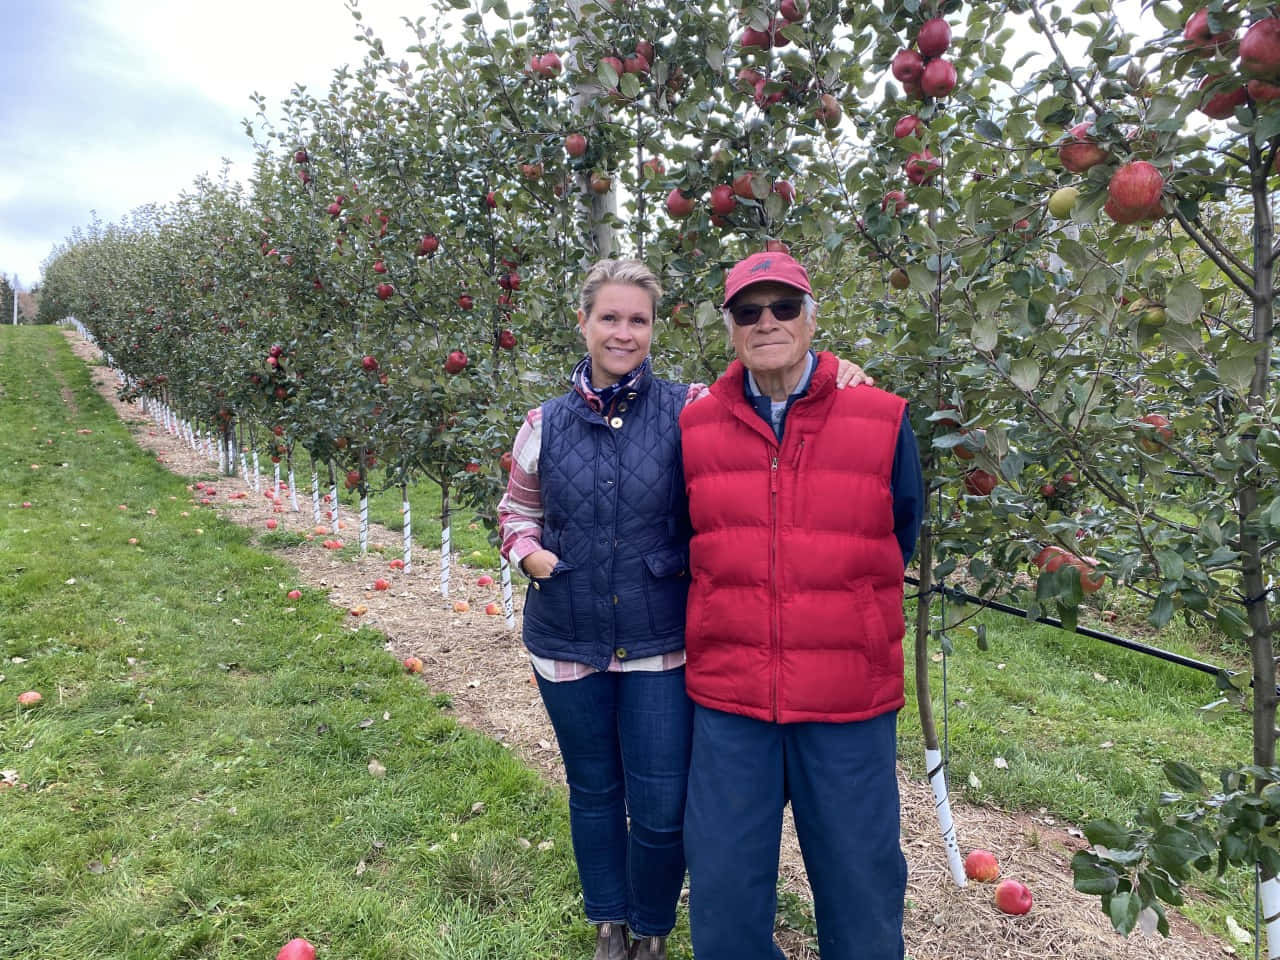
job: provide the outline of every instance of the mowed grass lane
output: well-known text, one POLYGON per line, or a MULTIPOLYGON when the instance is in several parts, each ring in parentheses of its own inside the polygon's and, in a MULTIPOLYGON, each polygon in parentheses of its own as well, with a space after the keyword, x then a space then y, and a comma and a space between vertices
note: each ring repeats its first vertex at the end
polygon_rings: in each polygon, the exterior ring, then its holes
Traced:
POLYGON ((250 533, 192 504, 184 484, 140 450, 91 386, 87 371, 50 327, 0 331, 0 680, 0 768, 26 787, 0 788, 0 958, 264 958, 293 936, 307 936, 328 958, 458 958, 560 957, 589 953, 588 933, 580 919, 563 796, 513 760, 502 747, 455 725, 443 704, 381 649, 381 634, 347 629, 341 612, 312 590, 294 604, 283 598, 294 579, 286 562, 249 544, 250 533), (32 688, 45 698, 35 709, 18 709, 15 696, 32 688))

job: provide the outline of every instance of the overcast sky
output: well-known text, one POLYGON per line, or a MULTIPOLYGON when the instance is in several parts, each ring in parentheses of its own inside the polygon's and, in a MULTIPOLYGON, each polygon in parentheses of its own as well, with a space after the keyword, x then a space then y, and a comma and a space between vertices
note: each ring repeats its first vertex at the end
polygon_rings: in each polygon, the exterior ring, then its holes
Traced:
MULTIPOLYGON (((249 96, 258 91, 275 107, 298 82, 318 93, 326 89, 336 67, 361 61, 365 47, 354 39, 355 23, 342 0, 69 0, 0 0, 0 272, 29 289, 53 248, 96 215, 112 223, 143 204, 171 202, 202 173, 218 174, 223 157, 233 160, 235 175, 248 179, 253 153, 241 121, 254 113, 249 96)), ((360 0, 364 20, 398 57, 409 41, 400 16, 428 13, 425 6, 397 0, 360 0)), ((1138 0, 1119 0, 1123 18, 1134 27, 1138 0)))
MULTIPOLYGON (((254 113, 249 97, 256 90, 277 105, 297 82, 323 92, 337 66, 362 60, 364 47, 354 39, 355 23, 342 0, 214 0, 198 4, 177 0, 0 0, 0 272, 28 289, 54 246, 91 221, 93 210, 105 221, 116 221, 144 203, 171 201, 201 173, 218 173, 223 157, 233 160, 242 178, 251 170, 252 148, 241 121, 254 113)), ((408 37, 399 16, 422 8, 402 0, 361 0, 363 17, 393 52, 404 48, 408 37)))

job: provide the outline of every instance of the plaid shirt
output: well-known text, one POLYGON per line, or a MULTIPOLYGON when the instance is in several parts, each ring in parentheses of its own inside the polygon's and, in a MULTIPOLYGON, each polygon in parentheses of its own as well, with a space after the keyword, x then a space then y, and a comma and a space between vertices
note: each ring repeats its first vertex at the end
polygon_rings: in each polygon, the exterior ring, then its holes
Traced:
MULTIPOLYGON (((497 509, 503 538, 500 552, 518 567, 523 559, 540 549, 544 515, 538 471, 541 442, 542 411, 540 406, 528 412, 514 442, 507 490, 497 509)), ((590 408, 601 416, 614 395, 637 380, 649 370, 649 360, 618 384, 597 391, 590 383, 590 358, 585 356, 574 369, 571 379, 573 386, 590 408)), ((582 662, 557 660, 531 655, 532 666, 540 676, 551 682, 578 680, 597 671, 582 662)), ((606 669, 612 672, 671 670, 686 663, 684 649, 663 654, 622 662, 614 656, 606 669)), ((686 397, 685 405, 709 392, 705 384, 691 384, 686 397)))

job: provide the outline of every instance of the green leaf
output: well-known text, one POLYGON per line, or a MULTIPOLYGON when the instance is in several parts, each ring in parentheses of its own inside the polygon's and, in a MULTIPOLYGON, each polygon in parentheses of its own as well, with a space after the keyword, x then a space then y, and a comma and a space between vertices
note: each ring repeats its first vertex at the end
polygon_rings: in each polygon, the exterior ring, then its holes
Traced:
POLYGON ((985 317, 992 316, 1003 300, 1004 289, 997 286, 980 291, 976 296, 976 307, 979 315, 985 317))
POLYGON ((640 82, 638 76, 633 73, 626 73, 619 79, 621 93, 629 99, 634 99, 640 94, 640 82))
POLYGON ((1170 760, 1164 763, 1163 770, 1167 780, 1171 785, 1185 793, 1203 793, 1206 789, 1203 779, 1195 769, 1184 763, 1170 760))
POLYGON ((984 316, 976 320, 972 328, 971 337, 975 349, 986 351, 994 350, 998 342, 998 327, 994 318, 990 316, 984 316))
POLYGON ((974 126, 975 132, 981 137, 991 141, 995 144, 1001 144, 1004 138, 1003 131, 992 121, 988 118, 984 116, 977 119, 974 126))
POLYGON ((1085 835, 1091 844, 1120 849, 1128 849, 1134 844, 1134 837, 1129 829, 1109 819, 1098 819, 1089 822, 1082 828, 1085 835))
POLYGON ((1112 893, 1118 885, 1118 874, 1115 869, 1098 861, 1095 855, 1087 851, 1077 851, 1072 860, 1073 884, 1076 890, 1082 893, 1096 895, 1103 895, 1112 893))
POLYGON ((1255 138, 1259 141, 1268 141, 1280 133, 1280 110, 1271 109, 1259 118, 1255 127, 1255 138))
POLYGON ((1255 366, 1252 351, 1248 352, 1233 352, 1219 359, 1217 369, 1219 379, 1228 387, 1240 395, 1247 395, 1251 385, 1255 366))
POLYGON ((1159 548, 1154 551, 1155 557, 1160 567, 1162 576, 1167 580, 1175 581, 1181 579, 1185 571, 1185 566, 1182 557, 1171 549, 1159 548))
POLYGON ((1114 928, 1121 933, 1126 935, 1131 932, 1137 920, 1141 905, 1138 897, 1130 892, 1112 894, 1109 906, 1109 915, 1114 928))
POLYGON ((1204 848, 1196 834, 1181 826, 1174 824, 1165 824, 1156 831, 1152 838, 1149 849, 1152 860, 1176 874, 1185 873, 1186 865, 1213 851, 1204 848))
POLYGON ((1197 320, 1203 308, 1203 295, 1197 284, 1184 277, 1174 282, 1166 293, 1166 309, 1169 319, 1181 324, 1191 324, 1197 320))
POLYGON ((1173 599, 1167 595, 1163 594, 1158 597, 1148 618, 1150 623, 1158 628, 1165 626, 1171 620, 1174 611, 1173 599))
POLYGON ((1015 385, 1025 392, 1031 392, 1039 384, 1041 373, 1039 365, 1033 358, 1022 358, 1013 362, 1011 366, 1010 375, 1015 385))

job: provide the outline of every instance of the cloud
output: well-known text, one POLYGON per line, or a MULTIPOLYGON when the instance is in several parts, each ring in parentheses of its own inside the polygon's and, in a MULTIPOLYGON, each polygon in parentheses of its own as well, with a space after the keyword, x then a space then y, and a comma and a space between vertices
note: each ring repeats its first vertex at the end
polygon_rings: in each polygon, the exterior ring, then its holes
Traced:
MULTIPOLYGON (((340 64, 359 62, 365 49, 355 41, 356 24, 343 4, 333 0, 223 0, 216 4, 190 4, 153 0, 52 0, 39 4, 13 4, 0 37, 0 130, 4 130, 5 148, 0 154, 0 273, 18 273, 24 287, 36 280, 39 264, 96 210, 103 220, 116 221, 140 205, 171 202, 201 174, 219 172, 224 157, 233 161, 235 176, 248 178, 254 151, 241 122, 255 112, 250 97, 256 90, 278 105, 298 82, 322 91, 340 64)), ((387 0, 361 3, 364 19, 394 52, 409 43, 400 18, 404 4, 387 0)))

